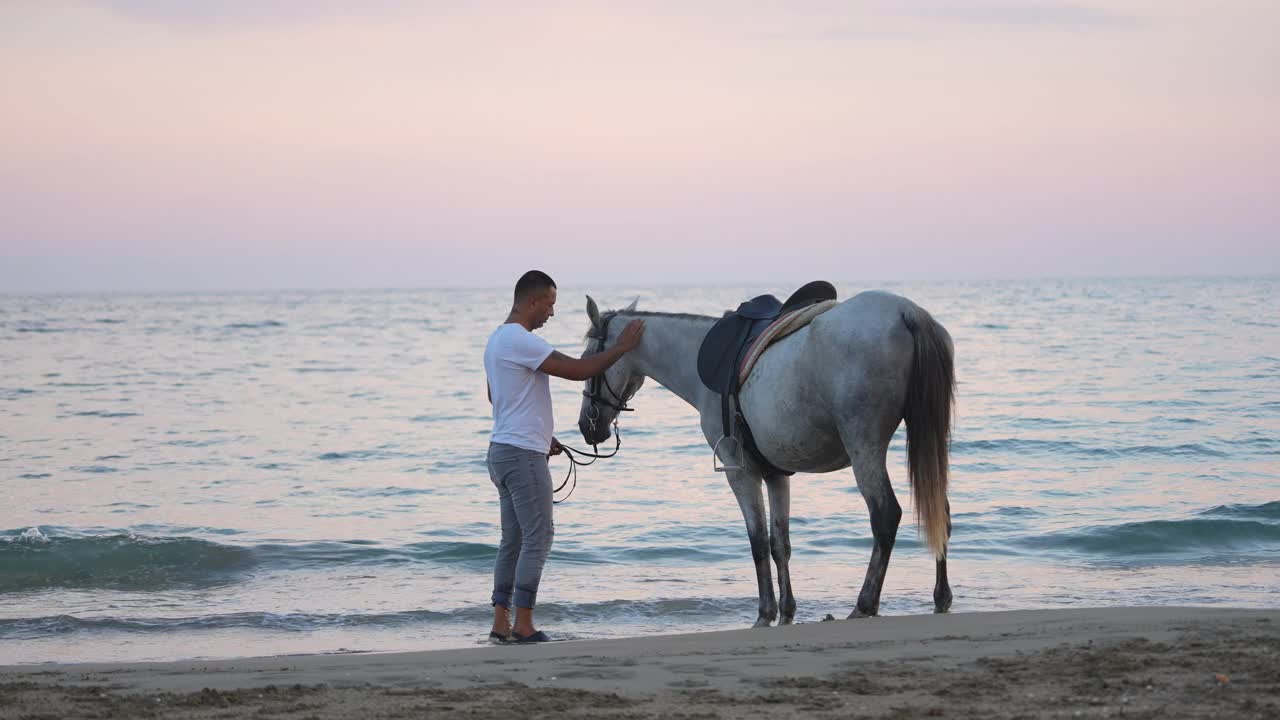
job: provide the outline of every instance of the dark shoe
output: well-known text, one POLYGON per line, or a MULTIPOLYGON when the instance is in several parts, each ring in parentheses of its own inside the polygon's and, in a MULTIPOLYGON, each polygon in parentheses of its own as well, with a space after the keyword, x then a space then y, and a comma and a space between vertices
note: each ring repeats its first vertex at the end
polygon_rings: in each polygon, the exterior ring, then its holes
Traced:
POLYGON ((552 642, 551 638, 541 631, 536 631, 532 634, 525 637, 513 632, 511 636, 511 642, 518 644, 531 644, 535 643, 552 642))
POLYGON ((508 636, 503 635, 495 631, 490 631, 488 638, 488 642, 495 644, 506 644, 512 639, 508 636))

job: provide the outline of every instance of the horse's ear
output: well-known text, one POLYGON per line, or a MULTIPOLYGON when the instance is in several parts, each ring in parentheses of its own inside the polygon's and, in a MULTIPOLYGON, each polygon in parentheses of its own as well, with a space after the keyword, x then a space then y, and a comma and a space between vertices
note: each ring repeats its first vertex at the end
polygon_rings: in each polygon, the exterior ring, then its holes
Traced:
POLYGON ((624 310, 624 312, 628 312, 635 311, 638 303, 638 295, 624 310))
POLYGON ((598 307, 596 301, 589 295, 587 295, 587 304, 586 309, 593 328, 599 328, 600 324, 600 317, 598 307))

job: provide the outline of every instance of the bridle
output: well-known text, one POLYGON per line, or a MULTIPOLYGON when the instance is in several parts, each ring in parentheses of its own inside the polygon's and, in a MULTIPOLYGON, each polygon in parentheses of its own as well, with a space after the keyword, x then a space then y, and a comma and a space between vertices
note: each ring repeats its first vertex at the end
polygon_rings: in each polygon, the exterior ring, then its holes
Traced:
MULTIPOLYGON (((600 454, 597 443, 592 443, 593 452, 588 452, 560 444, 571 464, 563 483, 552 492, 559 492, 572 481, 569 491, 562 499, 552 501, 558 504, 568 499, 576 488, 577 474, 577 467, 594 464, 597 460, 614 457, 619 451, 621 442, 618 424, 618 419, 622 412, 635 411, 626 404, 634 397, 634 393, 624 398, 621 394, 615 391, 608 382, 606 370, 588 380, 583 395, 588 400, 587 419, 590 429, 595 432, 601 414, 600 405, 614 409, 615 413, 612 423, 612 430, 615 441, 615 448, 607 454, 600 454), (587 462, 578 461, 578 456, 592 458, 587 462), (605 396, 601 389, 607 390, 611 398, 605 396)), ((593 328, 588 337, 599 342, 590 356, 604 351, 608 335, 608 326, 617 313, 612 311, 602 318, 598 328, 593 328)))
MULTIPOLYGON (((592 430, 596 429, 596 423, 600 416, 599 406, 603 404, 619 413, 634 410, 626 405, 635 393, 625 398, 612 388, 607 379, 607 370, 589 379, 583 394, 590 402, 588 410, 588 421, 592 430), (608 391, 614 400, 607 399, 601 391, 602 387, 608 391)), ((598 346, 592 355, 597 354, 604 351, 608 335, 608 325, 617 313, 610 313, 602 317, 598 333, 595 328, 587 336, 598 341, 598 346)), ((616 430, 617 417, 615 413, 614 424, 616 430)))

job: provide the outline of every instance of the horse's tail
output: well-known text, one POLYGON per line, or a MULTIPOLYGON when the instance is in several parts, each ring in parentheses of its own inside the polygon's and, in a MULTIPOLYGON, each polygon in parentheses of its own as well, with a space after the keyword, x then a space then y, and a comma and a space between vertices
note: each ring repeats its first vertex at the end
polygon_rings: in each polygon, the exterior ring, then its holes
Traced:
POLYGON ((917 306, 902 312, 902 320, 914 338, 914 350, 903 417, 907 427, 908 470, 912 486, 912 493, 919 524, 935 557, 945 558, 950 531, 950 522, 947 495, 950 435, 955 393, 953 346, 949 334, 929 313, 917 306))

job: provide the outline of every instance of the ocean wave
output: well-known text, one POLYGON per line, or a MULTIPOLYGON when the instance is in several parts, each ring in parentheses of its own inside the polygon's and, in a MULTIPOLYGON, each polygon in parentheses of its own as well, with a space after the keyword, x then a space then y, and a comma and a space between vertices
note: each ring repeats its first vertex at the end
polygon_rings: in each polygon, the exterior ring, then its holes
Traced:
MULTIPOLYGON (((478 524, 464 533, 439 530, 428 539, 406 544, 388 544, 366 539, 295 542, 238 543, 201 538, 225 538, 237 531, 189 527, 139 526, 132 531, 79 532, 63 528, 0 531, 0 593, 62 589, 103 589, 148 592, 229 585, 268 573, 327 571, 342 567, 377 568, 427 566, 467 572, 489 572, 497 552, 496 531, 490 540, 478 524)), ((1260 504, 1216 506, 1182 518, 1149 520, 1111 525, 1092 525, 1038 533, 1034 529, 1047 514, 1028 507, 1006 506, 973 513, 956 512, 952 553, 973 556, 995 555, 1107 563, 1158 563, 1245 562, 1280 558, 1280 501, 1260 504)), ((749 561, 749 547, 739 525, 644 528, 638 525, 620 528, 612 543, 596 544, 567 540, 556 544, 549 559, 556 565, 708 566, 749 561)), ((798 556, 831 556, 870 552, 873 537, 863 522, 796 519, 792 540, 798 556)), ((925 547, 914 523, 905 517, 895 543, 898 550, 918 552, 925 547)))
MULTIPOLYGON (((461 538, 428 540, 402 545, 386 545, 370 540, 321 541, 288 543, 231 544, 189 536, 147 535, 130 532, 87 534, 59 528, 0 531, 0 593, 55 589, 106 589, 150 592, 182 588, 213 587, 242 581, 249 574, 349 567, 376 567, 423 563, 478 572, 490 570, 497 553, 496 532, 492 543, 461 538)), ((588 546, 562 541, 551 550, 550 562, 565 565, 600 565, 635 563, 670 565, 704 564, 741 559, 747 550, 745 538, 730 541, 694 542, 640 542, 609 546, 588 546)), ((208 528, 182 528, 190 533, 227 535, 236 533, 208 528)), ((163 533, 165 528, 148 527, 163 533)))
POLYGON ((224 326, 225 329, 261 329, 285 327, 286 323, 273 320, 265 320, 254 322, 241 322, 231 323, 224 326))
POLYGON ((1184 560, 1233 554, 1242 560, 1254 555, 1280 557, 1280 502, 1253 506, 1220 506, 1188 518, 1146 521, 1090 527, 1025 538, 1018 544, 1053 553, 1066 553, 1110 560, 1131 560, 1173 558, 1184 560))
POLYGON ((334 488, 333 494, 349 497, 367 498, 388 497, 402 497, 418 495, 430 495, 438 493, 437 489, 418 487, 384 486, 386 487, 344 487, 334 488))
POLYGON ((93 410, 91 411, 81 411, 69 413, 69 416, 80 417, 120 418, 140 416, 138 412, 93 410))
POLYGON ((952 442, 952 454, 957 457, 989 455, 1006 455, 1066 456, 1096 459, 1106 458, 1119 459, 1146 457, 1173 458, 1228 458, 1232 452, 1247 452, 1252 451, 1268 453, 1274 449, 1274 440, 1256 438, 1232 441, 1222 440, 1199 443, 1184 443, 1165 445, 1148 444, 1124 446, 1093 446, 1077 442, 1016 438, 1000 438, 1002 439, 961 441, 952 442))
POLYGON ((248 549, 187 537, 151 537, 128 534, 85 536, 47 535, 36 527, 19 533, 11 531, 0 535, 0 593, 52 588, 84 588, 156 590, 178 587, 203 587, 223 584, 254 565, 252 554, 248 549))
MULTIPOLYGON (((303 633, 332 628, 391 629, 417 625, 449 623, 483 626, 492 619, 492 610, 483 604, 445 610, 422 609, 382 613, 295 613, 242 612, 181 617, 80 617, 65 615, 0 619, 0 640, 12 641, 37 639, 55 635, 102 633, 165 633, 211 631, 246 628, 263 631, 303 633)), ((692 598, 661 598, 638 600, 612 600, 586 603, 544 602, 538 604, 539 619, 549 623, 609 623, 659 618, 665 622, 698 621, 729 615, 748 615, 755 609, 756 597, 717 598, 696 597, 692 598)))
MULTIPOLYGON (((974 547, 989 549, 1007 544, 1008 538, 1013 537, 1024 531, 1028 525, 1042 522, 1046 514, 1036 509, 1019 506, 1003 506, 980 512, 953 511, 951 518, 954 524, 953 533, 954 542, 953 547, 963 552, 974 547)), ((909 516, 903 515, 902 528, 912 527, 911 535, 917 535, 918 525, 910 520, 909 516)), ((904 537, 900 529, 899 540, 904 537)))
POLYGON ((450 415, 420 415, 410 418, 410 422, 419 423, 434 423, 449 424, 461 421, 492 421, 491 416, 475 414, 468 415, 462 414, 452 414, 450 415))
POLYGON ((376 449, 372 450, 332 451, 316 456, 317 461, 335 461, 354 460, 358 461, 373 460, 380 460, 415 457, 411 454, 384 449, 376 449))
POLYGON ((1080 425, 1080 422, 1076 420, 1066 420, 1058 418, 1013 416, 1007 415, 1003 415, 990 418, 993 421, 1007 421, 1015 424, 1021 427, 1034 428, 1038 427, 1061 428, 1074 427, 1080 425))
POLYGON ((748 540, 744 538, 736 543, 715 548, 699 547, 671 547, 657 546, 622 548, 615 553, 618 560, 633 563, 689 564, 698 565, 728 561, 741 560, 750 555, 748 540))
POLYGON ((989 462, 973 462, 969 463, 959 462, 954 462, 950 465, 952 473, 972 473, 976 474, 985 473, 995 473, 1004 472, 1008 470, 1006 466, 1001 464, 989 462))
POLYGON ((1218 506, 1202 511, 1200 515, 1210 517, 1223 517, 1268 520, 1280 522, 1280 500, 1256 505, 1247 505, 1239 504, 1218 506))
POLYGON ((11 640, 35 639, 52 635, 82 632, 103 632, 160 633, 245 628, 291 632, 306 632, 332 627, 356 626, 391 627, 416 622, 429 622, 446 614, 427 611, 408 611, 381 615, 244 612, 215 615, 169 618, 126 618, 108 617, 86 618, 64 615, 30 618, 0 619, 0 639, 11 640))

